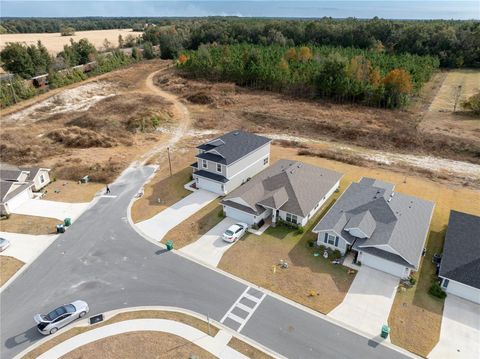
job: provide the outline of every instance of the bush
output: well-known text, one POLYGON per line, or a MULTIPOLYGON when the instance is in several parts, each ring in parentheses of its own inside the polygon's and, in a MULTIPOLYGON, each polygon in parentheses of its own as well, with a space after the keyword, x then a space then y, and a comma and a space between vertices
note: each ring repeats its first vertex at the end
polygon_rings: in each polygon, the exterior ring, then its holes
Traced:
POLYGON ((20 77, 16 75, 13 79, 6 81, 0 81, 0 107, 4 108, 22 100, 27 99, 32 97, 37 93, 33 87, 29 82, 28 84, 20 77))
POLYGON ((332 254, 328 256, 333 260, 336 260, 340 258, 341 257, 341 253, 338 249, 334 249, 336 250, 333 250, 332 254))
POLYGON ((318 246, 320 253, 321 251, 322 255, 325 250, 327 248, 323 245, 319 245, 321 246, 318 246))
POLYGON ((417 281, 415 277, 411 276, 409 277, 409 281, 411 285, 415 285, 417 281))
POLYGON ((297 234, 303 234, 305 231, 304 227, 302 226, 298 226, 297 230, 297 234))
POLYGON ((225 218, 225 214, 222 208, 218 213, 218 217, 221 218, 225 218))
POLYGON ((433 296, 441 299, 447 298, 445 297, 447 296, 446 292, 444 292, 440 286, 440 285, 437 281, 433 283, 429 289, 428 293, 433 296))

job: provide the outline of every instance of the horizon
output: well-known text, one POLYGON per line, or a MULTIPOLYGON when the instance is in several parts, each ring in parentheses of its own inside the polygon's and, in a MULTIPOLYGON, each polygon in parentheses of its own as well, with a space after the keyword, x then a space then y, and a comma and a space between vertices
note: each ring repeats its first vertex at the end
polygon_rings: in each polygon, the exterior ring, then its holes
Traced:
POLYGON ((327 1, 255 0, 229 1, 210 0, 190 1, 192 0, 162 1, 126 0, 122 1, 104 0, 100 1, 56 0, 4 0, 0 3, 1 15, 0 19, 19 18, 86 18, 90 17, 107 18, 196 18, 219 17, 290 19, 315 19, 327 17, 338 19, 354 18, 361 19, 371 19, 375 17, 388 20, 479 20, 480 16, 477 1, 427 0, 420 1, 416 0, 405 1, 393 0, 345 0, 327 1))

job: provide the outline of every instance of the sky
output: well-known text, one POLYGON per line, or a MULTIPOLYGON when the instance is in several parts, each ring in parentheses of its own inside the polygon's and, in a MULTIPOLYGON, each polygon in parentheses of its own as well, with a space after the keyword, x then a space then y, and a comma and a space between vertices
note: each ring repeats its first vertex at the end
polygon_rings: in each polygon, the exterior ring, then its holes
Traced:
POLYGON ((80 17, 84 16, 125 17, 135 16, 164 17, 222 16, 261 17, 319 17, 330 16, 336 18, 354 17, 361 18, 371 18, 375 16, 392 19, 480 19, 480 1, 446 0, 412 0, 408 1, 390 0, 322 0, 302 1, 282 0, 278 1, 258 0, 245 1, 231 0, 212 0, 208 1, 200 0, 155 1, 137 0, 120 1, 112 0, 95 1, 87 0, 55 0, 51 1, 37 0, 0 0, 0 17, 80 17))

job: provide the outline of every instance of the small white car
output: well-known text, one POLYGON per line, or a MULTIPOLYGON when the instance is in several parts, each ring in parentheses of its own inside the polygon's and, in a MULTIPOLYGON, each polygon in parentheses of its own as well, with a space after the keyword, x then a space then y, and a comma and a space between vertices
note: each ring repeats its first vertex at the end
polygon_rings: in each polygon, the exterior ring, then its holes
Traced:
POLYGON ((0 238, 0 252, 4 251, 4 250, 10 246, 10 242, 6 239, 4 238, 0 238))
POLYGON ((223 236, 223 240, 227 242, 232 243, 236 241, 242 237, 246 232, 248 228, 248 225, 244 223, 236 223, 228 228, 224 233, 223 236))
POLYGON ((80 300, 78 300, 71 303, 72 304, 67 304, 57 308, 46 315, 38 314, 34 315, 34 319, 37 324, 37 328, 40 333, 44 335, 54 334, 56 332, 61 328, 75 320, 83 317, 89 312, 89 308, 87 302, 80 300))

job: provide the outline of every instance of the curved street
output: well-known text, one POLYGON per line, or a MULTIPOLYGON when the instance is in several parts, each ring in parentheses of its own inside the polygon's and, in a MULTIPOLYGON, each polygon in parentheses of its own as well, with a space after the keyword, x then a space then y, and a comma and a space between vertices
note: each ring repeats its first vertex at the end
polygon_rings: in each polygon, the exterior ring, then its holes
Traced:
MULTIPOLYGON (((46 312, 56 306, 79 299, 86 300, 91 308, 90 315, 121 308, 158 305, 179 307, 194 311, 220 321, 245 292, 248 287, 241 282, 189 260, 172 252, 168 252, 140 236, 131 226, 127 218, 127 211, 130 201, 153 172, 153 167, 128 168, 110 187, 113 197, 102 197, 47 249, 1 293, 1 346, 2 358, 12 358, 43 337, 37 332, 33 318, 33 314, 46 312)), ((242 329, 242 334, 271 349, 289 358, 405 358, 404 354, 390 347, 375 342, 267 294, 242 329)))

